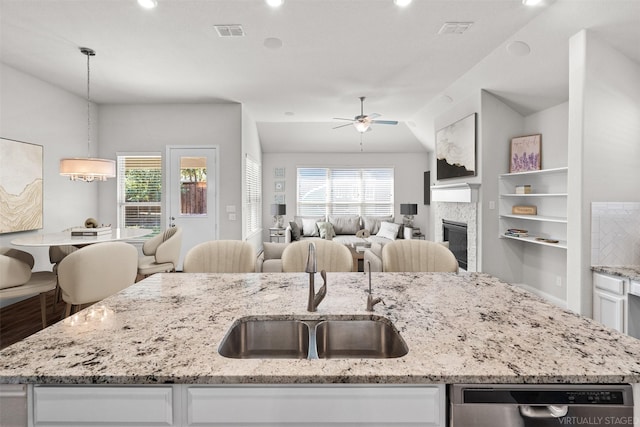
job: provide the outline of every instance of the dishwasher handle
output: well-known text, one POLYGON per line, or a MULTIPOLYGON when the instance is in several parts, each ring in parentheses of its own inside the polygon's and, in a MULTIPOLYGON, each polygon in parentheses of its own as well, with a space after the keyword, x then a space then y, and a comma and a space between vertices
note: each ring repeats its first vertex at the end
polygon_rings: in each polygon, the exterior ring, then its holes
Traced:
POLYGON ((556 405, 540 406, 520 405, 519 408, 520 412, 523 417, 534 418, 558 418, 566 416, 568 412, 568 405, 556 405))

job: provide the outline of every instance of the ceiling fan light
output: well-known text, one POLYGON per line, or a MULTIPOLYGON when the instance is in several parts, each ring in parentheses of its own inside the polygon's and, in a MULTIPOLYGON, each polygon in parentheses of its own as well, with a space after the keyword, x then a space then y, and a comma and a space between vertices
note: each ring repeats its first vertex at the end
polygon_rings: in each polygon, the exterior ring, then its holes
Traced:
POLYGON ((138 4, 142 7, 146 9, 152 9, 156 7, 157 7, 158 3, 157 0, 137 0, 138 4))
POLYGON ((268 5, 274 8, 282 6, 282 5, 284 2, 284 0, 265 0, 267 4, 268 5))
POLYGON ((355 127, 358 132, 362 133, 366 132, 369 128, 370 127, 369 123, 361 121, 357 121, 353 123, 355 127))
POLYGON ((522 0, 522 2, 524 5, 531 6, 535 6, 541 3, 543 1, 541 0, 522 0))
POLYGON ((397 6, 401 7, 405 7, 409 5, 412 1, 413 0, 394 0, 394 2, 397 6))

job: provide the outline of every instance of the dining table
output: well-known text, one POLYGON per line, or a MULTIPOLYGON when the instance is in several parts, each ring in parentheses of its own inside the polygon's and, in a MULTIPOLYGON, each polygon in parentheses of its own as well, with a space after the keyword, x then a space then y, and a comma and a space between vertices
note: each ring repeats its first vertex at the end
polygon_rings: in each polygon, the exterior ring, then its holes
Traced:
POLYGON ((114 241, 120 241, 133 240, 147 235, 153 232, 153 229, 136 228, 113 228, 111 232, 94 236, 72 236, 70 231, 66 231, 51 233, 42 233, 27 235, 12 240, 11 244, 18 246, 29 246, 33 247, 44 246, 59 246, 70 245, 79 247, 91 244, 114 241))

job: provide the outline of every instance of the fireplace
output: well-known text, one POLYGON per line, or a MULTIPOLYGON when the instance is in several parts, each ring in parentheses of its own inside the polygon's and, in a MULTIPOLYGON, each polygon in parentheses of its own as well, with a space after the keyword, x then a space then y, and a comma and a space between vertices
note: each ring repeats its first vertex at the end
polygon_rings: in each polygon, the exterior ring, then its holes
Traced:
POLYGON ((467 270, 467 224, 443 219, 442 221, 443 227, 443 241, 449 241, 449 248, 456 258, 461 269, 467 270))

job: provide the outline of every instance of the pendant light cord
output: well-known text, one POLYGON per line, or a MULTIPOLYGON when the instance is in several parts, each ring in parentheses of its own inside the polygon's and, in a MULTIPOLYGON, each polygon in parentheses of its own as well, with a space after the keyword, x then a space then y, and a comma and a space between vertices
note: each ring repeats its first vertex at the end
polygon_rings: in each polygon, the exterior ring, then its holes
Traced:
POLYGON ((87 53, 87 109, 88 134, 87 136, 88 140, 87 144, 88 152, 87 158, 91 158, 90 150, 91 134, 91 122, 90 99, 90 59, 91 53, 87 53))

